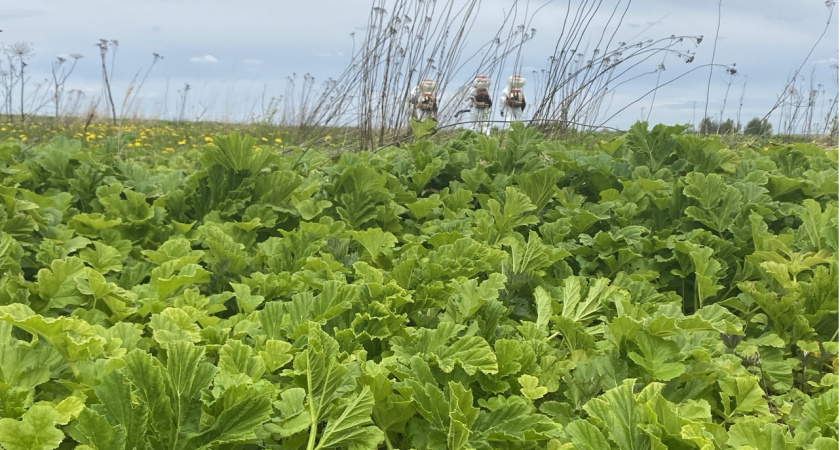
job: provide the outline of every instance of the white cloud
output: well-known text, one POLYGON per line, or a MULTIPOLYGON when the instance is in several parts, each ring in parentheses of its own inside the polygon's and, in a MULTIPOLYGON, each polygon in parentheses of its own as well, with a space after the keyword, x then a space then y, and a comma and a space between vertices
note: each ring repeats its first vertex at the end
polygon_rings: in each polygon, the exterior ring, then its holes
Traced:
POLYGON ((219 63, 218 59, 211 55, 208 54, 200 57, 193 57, 189 59, 190 62, 199 63, 219 63))

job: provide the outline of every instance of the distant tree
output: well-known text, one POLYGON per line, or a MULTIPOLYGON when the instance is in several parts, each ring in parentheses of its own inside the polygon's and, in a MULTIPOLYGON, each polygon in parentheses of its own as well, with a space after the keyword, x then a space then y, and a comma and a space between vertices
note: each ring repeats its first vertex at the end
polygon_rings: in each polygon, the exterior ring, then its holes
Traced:
POLYGON ((718 134, 722 135, 729 134, 734 134, 738 132, 740 127, 738 127, 732 119, 728 119, 718 125, 718 134))
POLYGON ((732 119, 728 119, 722 122, 717 122, 706 116, 700 123, 699 130, 700 134, 733 134, 740 131, 740 125, 736 124, 732 119))
POLYGON ((772 130, 772 126, 767 119, 760 119, 757 117, 753 117, 747 124, 744 129, 744 133, 748 135, 769 135, 772 130))
POLYGON ((716 131, 718 127, 717 123, 712 120, 712 119, 708 117, 704 117, 701 121, 699 127, 699 132, 702 134, 708 134, 712 133, 716 131))

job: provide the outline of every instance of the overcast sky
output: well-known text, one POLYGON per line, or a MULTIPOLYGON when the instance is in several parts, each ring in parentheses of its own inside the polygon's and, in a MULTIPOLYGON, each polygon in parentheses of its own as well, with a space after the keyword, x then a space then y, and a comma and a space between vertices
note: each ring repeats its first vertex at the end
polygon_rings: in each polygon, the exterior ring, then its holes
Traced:
MULTIPOLYGON (((26 67, 31 77, 27 89, 35 91, 35 85, 50 77, 50 65, 58 55, 83 54, 65 88, 86 91, 86 103, 102 94, 98 43, 100 39, 118 39, 112 86, 118 107, 133 76, 144 74, 153 61, 153 51, 163 56, 152 68, 136 100, 144 113, 163 118, 176 118, 179 91, 190 85, 185 115, 189 118, 243 120, 260 113, 266 100, 283 95, 289 75, 311 73, 319 82, 339 75, 348 63, 353 44, 349 34, 365 28, 372 2, 365 0, 317 0, 295 1, 248 0, 30 0, 7 3, 0 11, 0 42, 7 47, 16 42, 30 42, 35 50, 26 67)), ((823 0, 723 0, 715 59, 716 64, 736 64, 737 74, 727 96, 728 77, 723 69, 713 70, 709 100, 709 116, 718 115, 726 97, 725 118, 736 118, 739 108, 742 122, 769 112, 793 72, 805 61, 797 87, 820 90, 814 114, 824 113, 837 95, 838 20, 836 6, 832 18, 823 0), (806 57, 831 18, 831 26, 805 63, 806 57)), ((711 63, 718 18, 718 1, 707 0, 633 0, 619 32, 618 40, 656 39, 673 35, 704 35, 691 65, 674 58, 667 59, 660 81, 667 81, 698 65, 711 63)), ((669 124, 699 122, 705 106, 709 69, 699 69, 658 91, 652 109, 650 96, 626 108, 608 124, 624 129, 640 118, 669 124)), ((522 75, 545 68, 549 56, 553 53, 567 1, 555 1, 542 8, 530 26, 537 29, 536 37, 524 46, 522 75)), ((473 43, 486 42, 483 31, 495 32, 503 10, 511 1, 489 0, 482 2, 479 19, 469 38, 473 43)), ((654 86, 657 78, 648 76, 622 86, 609 98, 610 111, 617 111, 654 86)), ((646 61, 645 71, 653 71, 662 59, 646 61)), ((605 6, 595 22, 604 19, 611 8, 605 6)), ((53 105, 46 105, 42 113, 49 114, 53 105)), ((546 2, 533 1, 531 9, 546 2)), ((775 130, 777 118, 770 118, 775 130)), ((598 22, 589 27, 598 30, 598 22)))

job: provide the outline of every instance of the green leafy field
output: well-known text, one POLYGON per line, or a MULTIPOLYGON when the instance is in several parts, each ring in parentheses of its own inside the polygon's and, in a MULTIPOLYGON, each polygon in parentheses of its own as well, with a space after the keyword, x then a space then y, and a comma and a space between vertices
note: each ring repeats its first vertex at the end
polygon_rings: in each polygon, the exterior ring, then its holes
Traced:
POLYGON ((537 131, 517 124, 504 136, 488 138, 467 131, 442 143, 423 139, 371 153, 345 153, 334 159, 323 149, 261 147, 259 140, 233 133, 180 150, 128 146, 111 139, 93 143, 60 137, 34 144, 10 141, 0 144, 0 415, 0 445, 4 449, 411 449, 837 449, 838 436, 838 151, 805 144, 729 149, 716 138, 681 134, 684 127, 640 123, 623 136, 588 148, 542 138, 537 131))

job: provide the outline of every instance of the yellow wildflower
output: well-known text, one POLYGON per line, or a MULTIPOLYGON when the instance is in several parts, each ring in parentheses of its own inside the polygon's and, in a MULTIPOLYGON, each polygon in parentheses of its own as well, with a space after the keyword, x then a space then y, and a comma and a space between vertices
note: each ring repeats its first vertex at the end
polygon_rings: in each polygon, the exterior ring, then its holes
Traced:
POLYGON ((331 136, 332 135, 327 135, 322 139, 325 141, 330 141, 332 139, 331 136))
POLYGON ((282 144, 282 139, 280 138, 275 138, 275 143, 282 144))
POLYGON ((186 144, 186 140, 184 139, 179 141, 178 140, 178 145, 184 145, 186 144))
POLYGON ((212 142, 212 137, 206 136, 204 138, 205 142, 212 142))

